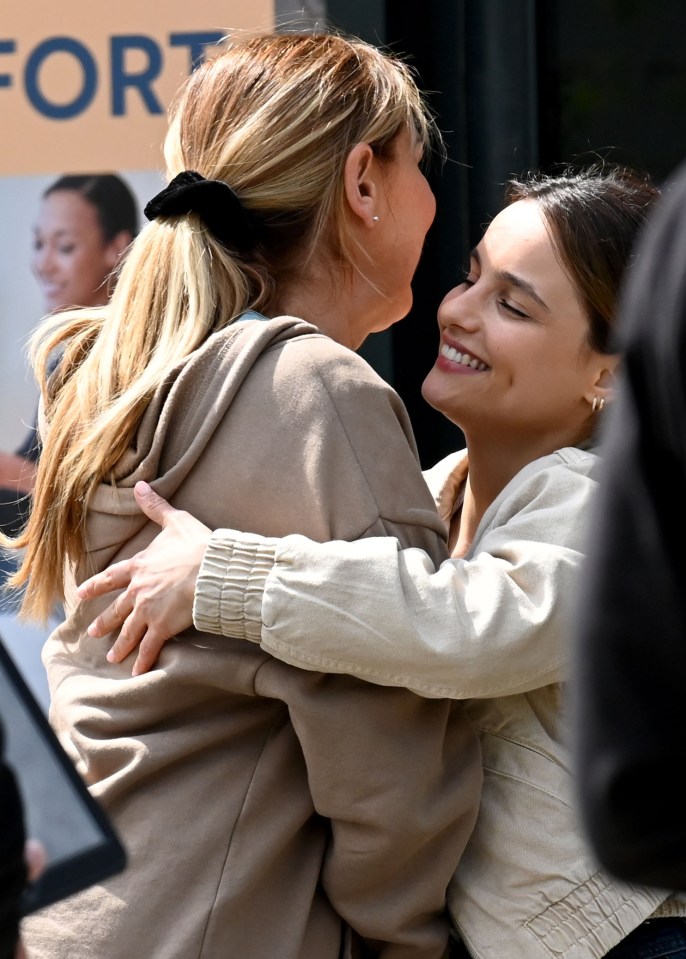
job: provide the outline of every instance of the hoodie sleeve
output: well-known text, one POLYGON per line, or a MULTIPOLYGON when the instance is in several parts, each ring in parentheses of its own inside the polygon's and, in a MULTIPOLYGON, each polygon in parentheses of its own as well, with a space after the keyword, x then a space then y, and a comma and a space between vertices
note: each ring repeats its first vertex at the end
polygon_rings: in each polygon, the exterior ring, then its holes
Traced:
POLYGON ((315 810, 330 821, 332 838, 321 880, 336 911, 367 944, 370 955, 391 959, 441 959, 447 954, 448 918, 445 908, 446 890, 474 825, 482 780, 480 747, 459 703, 420 698, 402 688, 383 688, 346 676, 327 675, 295 669, 271 658, 261 669, 256 687, 261 694, 284 698, 303 751, 315 810))

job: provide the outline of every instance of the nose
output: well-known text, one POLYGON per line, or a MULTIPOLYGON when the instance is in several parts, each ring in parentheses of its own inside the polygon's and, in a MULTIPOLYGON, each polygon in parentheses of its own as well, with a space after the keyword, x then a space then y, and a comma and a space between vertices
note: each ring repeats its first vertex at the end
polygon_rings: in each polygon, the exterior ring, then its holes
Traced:
POLYGON ((462 283, 447 294, 439 308, 439 319, 443 327, 447 330, 453 328, 466 330, 471 332, 479 326, 481 321, 480 304, 479 296, 476 287, 462 283))
POLYGON ((34 252, 33 263, 35 272, 41 275, 45 276, 50 274, 54 268, 55 260, 53 254, 48 246, 44 246, 34 252))

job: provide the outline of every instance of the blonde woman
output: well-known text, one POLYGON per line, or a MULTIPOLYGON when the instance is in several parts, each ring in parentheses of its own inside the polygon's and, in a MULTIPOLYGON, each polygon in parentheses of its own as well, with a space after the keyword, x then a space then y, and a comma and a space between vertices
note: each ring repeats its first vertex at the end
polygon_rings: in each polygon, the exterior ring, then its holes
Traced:
POLYGON ((411 305, 411 281, 436 204, 419 165, 431 139, 431 122, 407 67, 370 46, 336 37, 292 34, 238 41, 192 75, 179 98, 165 145, 169 184, 145 209, 150 221, 130 248, 109 307, 61 316, 39 335, 38 369, 59 351, 59 367, 44 385, 44 445, 30 523, 19 541, 26 554, 16 582, 26 583, 25 613, 40 618, 63 596, 68 616, 43 651, 52 691, 52 720, 74 760, 115 822, 130 855, 126 873, 31 918, 24 932, 31 957, 187 959, 336 959, 361 955, 439 959, 448 946, 445 891, 475 820, 481 781, 479 745, 460 706, 350 679, 307 673, 277 662, 257 648, 188 629, 163 671, 139 677, 105 662, 107 641, 93 643, 85 628, 103 605, 77 602, 75 587, 85 577, 141 549, 156 533, 133 499, 136 480, 155 480, 161 492, 214 527, 244 523, 266 535, 300 532, 319 540, 378 534, 419 546, 438 562, 447 554, 444 533, 420 471, 407 415, 398 398, 354 352, 368 334, 402 319, 411 305))

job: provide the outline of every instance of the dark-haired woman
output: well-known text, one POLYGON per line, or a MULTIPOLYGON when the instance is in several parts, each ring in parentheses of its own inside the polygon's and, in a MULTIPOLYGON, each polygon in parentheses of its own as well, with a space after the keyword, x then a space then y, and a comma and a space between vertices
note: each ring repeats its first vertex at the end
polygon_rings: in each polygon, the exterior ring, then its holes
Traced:
MULTIPOLYGON (((59 177, 43 193, 35 225, 31 267, 43 293, 45 313, 52 313, 71 307, 105 305, 111 293, 111 277, 123 254, 138 230, 137 202, 129 186, 116 174, 72 174, 59 177)), ((35 422, 17 449, 12 452, 0 451, 0 529, 7 535, 16 537, 28 517, 40 449, 35 422)), ((13 558, 0 553, 0 573, 2 580, 16 568, 13 558)), ((0 610, 17 606, 10 593, 0 590, 0 610)))
POLYGON ((109 280, 123 253, 137 233, 138 217, 136 200, 127 184, 116 174, 63 175, 45 190, 34 229, 32 269, 44 294, 46 313, 71 307, 105 305, 111 293, 109 280))

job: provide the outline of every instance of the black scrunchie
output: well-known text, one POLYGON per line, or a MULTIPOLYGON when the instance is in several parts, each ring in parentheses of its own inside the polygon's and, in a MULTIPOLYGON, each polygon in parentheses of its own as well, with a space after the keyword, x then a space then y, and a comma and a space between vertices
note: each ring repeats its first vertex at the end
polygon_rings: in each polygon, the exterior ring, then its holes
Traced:
POLYGON ((184 171, 173 178, 166 188, 149 201, 143 212, 149 220, 184 215, 191 213, 197 214, 213 236, 228 248, 242 252, 252 249, 257 243, 257 228, 252 218, 230 186, 222 180, 208 180, 195 171, 184 171))

